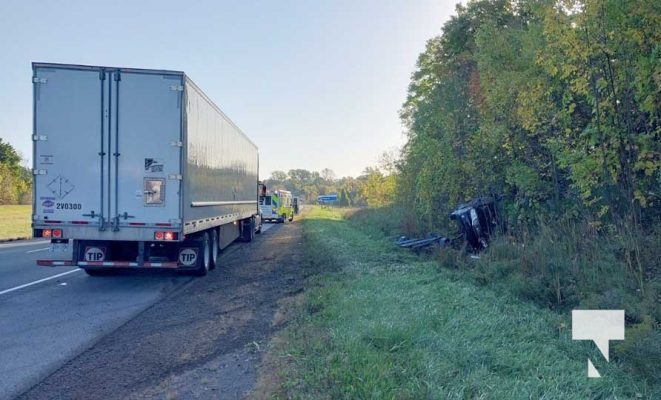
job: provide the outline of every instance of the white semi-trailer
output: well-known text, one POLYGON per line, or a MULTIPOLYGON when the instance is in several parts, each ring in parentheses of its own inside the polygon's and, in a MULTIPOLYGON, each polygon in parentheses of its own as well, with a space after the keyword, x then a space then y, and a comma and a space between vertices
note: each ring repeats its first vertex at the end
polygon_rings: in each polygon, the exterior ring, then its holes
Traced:
POLYGON ((249 242, 261 228, 257 199, 258 171, 258 151, 256 146, 183 72, 91 66, 33 63, 34 104, 33 109, 33 236, 50 238, 53 251, 71 251, 72 258, 63 260, 38 260, 39 266, 76 265, 95 275, 117 268, 177 268, 203 275, 216 266, 219 251, 238 238, 249 242))

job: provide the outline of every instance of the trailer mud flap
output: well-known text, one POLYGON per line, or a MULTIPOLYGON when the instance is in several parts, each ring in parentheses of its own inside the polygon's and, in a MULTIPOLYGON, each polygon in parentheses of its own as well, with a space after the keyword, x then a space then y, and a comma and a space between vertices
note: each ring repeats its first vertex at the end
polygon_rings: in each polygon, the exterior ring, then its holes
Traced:
POLYGON ((178 262, 179 265, 186 268, 191 268, 196 266, 199 260, 200 249, 196 247, 183 247, 179 249, 178 262))
POLYGON ((84 261, 89 262, 101 262, 105 261, 105 257, 108 250, 104 247, 98 246, 86 246, 84 253, 84 261))

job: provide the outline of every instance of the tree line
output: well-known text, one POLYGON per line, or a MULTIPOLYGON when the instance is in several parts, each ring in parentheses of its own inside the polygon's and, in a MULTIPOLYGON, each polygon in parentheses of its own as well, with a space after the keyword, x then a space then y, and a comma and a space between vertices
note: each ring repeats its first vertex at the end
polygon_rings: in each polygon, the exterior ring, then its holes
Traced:
POLYGON ((495 193, 505 194, 506 213, 511 227, 526 226, 543 214, 556 221, 579 218, 589 220, 596 229, 617 221, 642 225, 659 220, 661 207, 661 3, 654 0, 480 0, 457 6, 456 13, 443 27, 441 35, 429 40, 413 74, 401 117, 407 128, 408 140, 398 164, 397 179, 397 202, 411 209, 423 230, 447 224, 447 215, 455 205, 473 197, 495 193))
POLYGON ((11 145, 0 138, 0 205, 30 204, 32 197, 32 179, 30 170, 21 165, 21 157, 11 145))
POLYGON ((344 207, 362 207, 366 206, 377 207, 392 203, 395 197, 395 175, 389 173, 388 166, 382 163, 380 167, 367 167, 359 177, 347 177, 337 178, 332 170, 326 168, 320 172, 301 169, 292 169, 287 172, 279 170, 272 172, 270 177, 264 181, 268 189, 273 190, 281 189, 291 191, 294 195, 299 197, 309 204, 315 203, 319 195, 337 194, 338 198, 337 205, 344 207))
POLYGON ((442 265, 461 269, 476 282, 515 294, 518 298, 563 312, 572 309, 626 309, 627 344, 614 347, 615 358, 649 381, 659 383, 659 320, 659 240, 661 236, 661 4, 658 0, 474 0, 456 7, 456 15, 443 25, 441 35, 429 40, 417 63, 401 113, 408 137, 397 166, 395 207, 384 211, 401 215, 398 228, 405 233, 454 232, 447 216, 457 205, 477 196, 504 195, 499 207, 507 228, 508 236, 494 242, 481 261, 469 263, 446 248, 437 254, 442 265))

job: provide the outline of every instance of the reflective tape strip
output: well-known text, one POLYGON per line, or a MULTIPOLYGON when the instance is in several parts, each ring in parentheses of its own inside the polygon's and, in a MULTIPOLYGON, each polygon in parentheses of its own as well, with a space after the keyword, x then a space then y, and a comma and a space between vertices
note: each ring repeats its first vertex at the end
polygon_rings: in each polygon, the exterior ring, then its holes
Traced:
POLYGON ((146 267, 166 268, 174 268, 178 267, 178 266, 177 262, 166 262, 162 263, 154 262, 156 263, 147 262, 143 265, 146 267))
MULTIPOLYGON (((138 263, 134 262, 89 262, 81 261, 76 265, 83 267, 139 267, 138 263)), ((37 260, 37 265, 42 266, 54 267, 55 266, 73 266, 75 265, 72 260, 37 260)), ((145 267, 160 268, 178 268, 178 262, 146 262, 143 266, 145 267)))
POLYGON ((57 266, 72 266, 74 265, 72 260, 59 261, 53 260, 37 260, 37 265, 42 266, 46 266, 50 267, 57 266))
POLYGON ((82 266, 103 267, 137 267, 139 263, 131 262, 83 262, 78 262, 78 266, 82 266))

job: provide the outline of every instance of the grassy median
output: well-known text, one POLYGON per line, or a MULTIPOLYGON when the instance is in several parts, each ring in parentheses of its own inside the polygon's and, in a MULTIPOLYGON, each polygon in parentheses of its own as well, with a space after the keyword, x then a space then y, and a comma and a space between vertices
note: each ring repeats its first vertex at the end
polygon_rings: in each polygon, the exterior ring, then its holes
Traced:
POLYGON ((272 398, 447 399, 512 399, 661 398, 661 390, 644 379, 628 374, 623 366, 614 361, 605 362, 593 342, 571 340, 571 314, 559 314, 518 299, 512 294, 474 285, 455 271, 396 247, 378 231, 348 220, 342 210, 315 208, 303 219, 307 257, 308 278, 305 292, 297 303, 297 317, 272 341, 264 358, 271 375, 258 384, 257 396, 267 395, 272 398), (602 375, 602 379, 588 379, 587 374, 588 356, 602 375))
POLYGON ((32 233, 31 228, 31 205, 0 205, 0 240, 31 237, 32 233))

